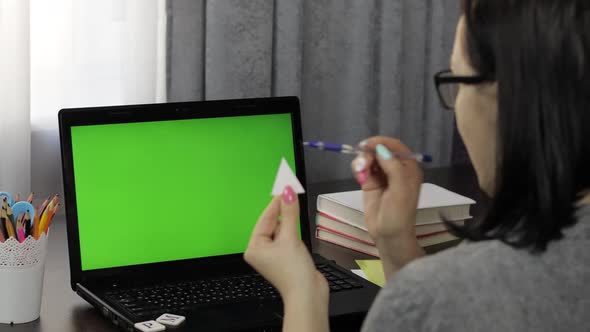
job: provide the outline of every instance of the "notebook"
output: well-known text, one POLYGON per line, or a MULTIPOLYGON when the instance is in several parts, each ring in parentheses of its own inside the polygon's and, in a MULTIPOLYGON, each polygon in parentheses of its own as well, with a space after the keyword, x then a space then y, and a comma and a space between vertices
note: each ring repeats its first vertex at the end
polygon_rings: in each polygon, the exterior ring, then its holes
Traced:
MULTIPOLYGON (((71 288, 114 324, 130 331, 139 323, 152 327, 161 315, 170 314, 186 318, 174 331, 263 329, 281 327, 282 303, 275 289, 244 262, 243 257, 252 229, 261 212, 271 199, 270 190, 280 162, 283 157, 305 185, 299 104, 296 97, 271 98, 66 109, 60 111, 59 120, 70 266, 71 288)), ((313 254, 318 269, 331 280, 330 319, 364 317, 378 289, 332 262, 313 254)), ((300 231, 302 240, 311 251, 312 234, 307 214, 306 195, 301 195, 300 231)))

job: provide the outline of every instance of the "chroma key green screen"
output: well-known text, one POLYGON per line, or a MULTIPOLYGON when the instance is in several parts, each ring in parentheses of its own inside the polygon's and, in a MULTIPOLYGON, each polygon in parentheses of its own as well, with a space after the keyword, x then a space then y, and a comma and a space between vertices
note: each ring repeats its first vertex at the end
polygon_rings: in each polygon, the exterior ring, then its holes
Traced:
POLYGON ((245 250, 252 230, 260 214, 271 199, 271 190, 282 156, 295 172, 292 124, 290 114, 274 114, 230 117, 83 126, 73 126, 71 130, 82 270, 88 270, 241 253, 245 250))

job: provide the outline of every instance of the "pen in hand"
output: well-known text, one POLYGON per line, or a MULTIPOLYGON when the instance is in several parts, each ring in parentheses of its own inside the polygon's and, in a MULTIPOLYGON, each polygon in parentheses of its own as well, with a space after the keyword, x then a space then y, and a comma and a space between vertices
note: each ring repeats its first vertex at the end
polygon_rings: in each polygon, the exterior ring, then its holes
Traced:
MULTIPOLYGON (((321 150, 334 152, 346 154, 375 153, 375 150, 370 150, 364 149, 347 144, 331 143, 319 141, 310 141, 306 142, 303 142, 303 145, 309 147, 321 150)), ((394 152, 393 155, 401 159, 413 159, 419 162, 424 163, 428 163, 432 162, 432 156, 427 154, 417 153, 402 153, 394 152)))

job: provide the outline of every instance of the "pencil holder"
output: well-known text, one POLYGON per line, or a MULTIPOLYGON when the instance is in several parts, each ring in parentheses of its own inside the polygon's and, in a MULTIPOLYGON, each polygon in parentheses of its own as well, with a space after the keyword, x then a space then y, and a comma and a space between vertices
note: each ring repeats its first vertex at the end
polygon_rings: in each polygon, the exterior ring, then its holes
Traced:
POLYGON ((0 244, 0 323, 13 324, 30 322, 40 317, 41 302, 43 285, 45 259, 47 248, 47 234, 43 233, 37 241, 31 236, 27 237, 24 242, 20 243, 13 237, 0 244))

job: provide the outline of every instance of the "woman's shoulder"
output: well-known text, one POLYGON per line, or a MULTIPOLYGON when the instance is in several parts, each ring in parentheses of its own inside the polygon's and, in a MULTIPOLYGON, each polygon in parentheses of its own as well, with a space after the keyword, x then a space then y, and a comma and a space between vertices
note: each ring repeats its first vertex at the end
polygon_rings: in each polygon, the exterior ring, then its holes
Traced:
POLYGON ((479 288, 486 279, 489 285, 497 284, 503 287, 507 286, 509 282, 520 282, 525 279, 536 281, 559 275, 563 278, 578 276, 582 273, 590 273, 590 268, 586 263, 590 258, 590 253, 587 249, 590 245, 590 206, 579 211, 578 222, 563 231, 564 236, 559 240, 550 242, 546 250, 541 252, 534 252, 526 248, 515 248, 499 240, 473 241, 464 241, 456 247, 413 261, 401 270, 394 278, 400 283, 405 280, 417 280, 431 284, 441 283, 447 285, 452 284, 454 280, 466 286, 473 285, 479 288), (502 274, 502 278, 497 277, 502 274))
POLYGON ((521 264, 523 260, 528 260, 532 258, 530 252, 523 250, 518 250, 513 248, 498 240, 487 240, 475 242, 464 241, 455 247, 430 255, 414 261, 407 265, 398 275, 398 279, 408 278, 412 278, 412 275, 431 275, 433 279, 428 281, 435 281, 444 282, 451 280, 473 277, 479 277, 478 274, 492 270, 509 268, 513 265, 517 265, 521 264))
POLYGON ((411 287, 416 293, 428 292, 429 294, 445 292, 453 292, 460 288, 463 294, 471 290, 479 293, 483 284, 489 279, 500 282, 496 274, 501 273, 504 277, 508 273, 514 272, 513 266, 520 266, 527 260, 531 259, 530 254, 523 250, 516 250, 497 240, 487 240, 489 241, 469 242, 465 241, 457 246, 416 260, 410 263, 389 280, 384 290, 406 290, 411 287))
MULTIPOLYGON (((573 241, 564 241, 560 244, 552 247, 544 254, 533 254, 526 250, 513 248, 499 241, 487 241, 463 243, 454 248, 413 261, 391 278, 378 296, 368 316, 366 324, 367 330, 379 330, 379 325, 395 326, 402 330, 472 330, 515 330, 519 328, 545 330, 552 327, 551 322, 557 322, 576 314, 589 315, 578 311, 586 307, 578 305, 585 301, 581 294, 590 291, 589 285, 583 282, 590 274, 590 269, 583 263, 587 254, 582 252, 573 241), (552 315, 560 318, 545 323, 552 315), (548 317, 542 312, 552 312, 548 317), (569 264, 577 262, 577 268, 569 264), (552 306, 561 306, 557 310, 552 306), (579 253, 572 255, 573 250, 579 253)), ((580 319, 573 318, 570 322, 574 328, 580 319)))
POLYGON ((454 317, 456 310, 468 305, 473 292, 470 282, 482 282, 481 275, 485 277, 486 273, 480 273, 490 264, 490 256, 504 249, 499 241, 486 241, 475 243, 463 243, 456 247, 431 255, 420 258, 410 263, 392 277, 378 295, 366 319, 364 331, 378 331, 393 326, 400 330, 428 330, 431 322, 454 317), (466 299, 465 303, 459 299, 458 295, 462 298, 466 299))

